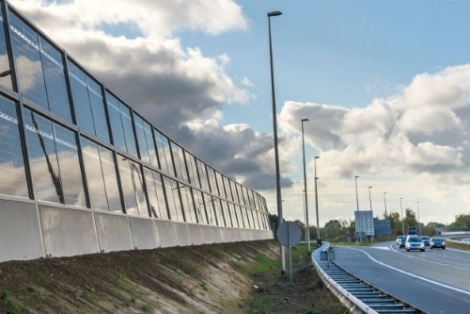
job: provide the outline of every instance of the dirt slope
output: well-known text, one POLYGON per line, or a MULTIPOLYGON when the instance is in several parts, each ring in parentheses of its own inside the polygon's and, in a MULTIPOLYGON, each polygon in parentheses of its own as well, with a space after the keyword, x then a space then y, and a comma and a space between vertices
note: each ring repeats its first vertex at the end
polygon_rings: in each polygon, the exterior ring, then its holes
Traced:
MULTIPOLYGON (((332 313, 339 308, 338 303, 323 286, 308 260, 297 262, 294 285, 288 285, 279 277, 277 261, 279 247, 276 241, 259 241, 189 247, 181 247, 142 251, 132 251, 64 258, 45 259, 29 261, 0 263, 0 313, 200 313, 289 313, 293 303, 302 308, 317 308, 322 313, 332 313), (309 295, 323 291, 326 304, 332 303, 332 310, 322 309, 313 305, 309 295), (269 304, 259 307, 252 309, 253 301, 267 299, 280 303, 273 304, 277 310, 269 310, 269 304), (270 270, 257 270, 267 260, 272 261, 270 270), (252 288, 256 284, 258 289, 252 288)), ((318 313, 305 311, 300 313, 318 313)))

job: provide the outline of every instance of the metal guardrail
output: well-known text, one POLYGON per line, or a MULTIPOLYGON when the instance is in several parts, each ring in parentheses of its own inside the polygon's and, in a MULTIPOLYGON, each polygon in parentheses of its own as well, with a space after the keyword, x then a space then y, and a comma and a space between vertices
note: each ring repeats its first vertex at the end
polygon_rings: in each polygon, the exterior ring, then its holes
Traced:
POLYGON ((328 258, 329 243, 327 243, 312 253, 312 261, 320 276, 327 286, 352 313, 379 313, 384 314, 388 313, 407 314, 424 314, 427 313, 410 305, 380 290, 363 280, 351 274, 336 264, 335 262, 328 258), (325 269, 325 262, 327 267, 325 269))
MULTIPOLYGON (((313 252, 311 256, 313 265, 319 274, 322 280, 330 291, 354 314, 369 313, 374 314, 378 313, 353 295, 354 294, 350 293, 329 276, 323 269, 317 261, 317 259, 320 260, 320 256, 321 252, 328 252, 330 244, 328 242, 324 242, 324 244, 318 249, 313 252)), ((329 259, 326 263, 330 263, 329 259)))

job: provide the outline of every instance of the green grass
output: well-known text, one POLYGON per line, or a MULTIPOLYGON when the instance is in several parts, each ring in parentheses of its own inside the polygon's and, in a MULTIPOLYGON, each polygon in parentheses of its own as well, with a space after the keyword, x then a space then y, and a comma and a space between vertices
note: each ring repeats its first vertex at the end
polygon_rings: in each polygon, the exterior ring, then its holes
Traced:
POLYGON ((1 299, 4 301, 6 301, 10 295, 10 292, 6 290, 3 290, 0 296, 0 300, 1 299))
POLYGON ((206 283, 202 282, 200 282, 199 285, 204 291, 208 291, 208 289, 206 283))
POLYGON ((251 266, 251 270, 257 273, 264 273, 272 270, 279 267, 278 262, 279 261, 269 259, 269 258, 264 255, 257 255, 255 258, 255 263, 251 266))
POLYGON ((468 244, 463 244, 457 243, 446 241, 446 247, 457 249, 468 251, 470 251, 470 245, 468 244))

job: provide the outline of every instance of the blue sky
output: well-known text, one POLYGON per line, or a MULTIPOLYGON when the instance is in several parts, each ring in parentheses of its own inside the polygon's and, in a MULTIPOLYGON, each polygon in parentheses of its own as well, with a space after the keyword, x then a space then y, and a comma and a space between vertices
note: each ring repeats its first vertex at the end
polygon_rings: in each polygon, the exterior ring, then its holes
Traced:
POLYGON ((164 0, 75 0, 58 2, 34 0, 14 0, 10 2, 120 97, 163 131, 219 170, 265 195, 270 213, 277 213, 276 204, 267 12, 279 10, 284 14, 271 19, 279 130, 284 216, 288 220, 303 219, 304 215, 300 119, 311 119, 305 126, 308 194, 310 215, 314 216, 313 157, 318 154, 320 224, 332 219, 351 220, 356 206, 354 176, 359 175, 359 205, 361 210, 370 208, 367 186, 371 186, 374 215, 381 216, 384 209, 383 193, 387 192, 388 211, 400 211, 399 199, 403 196, 403 207, 416 210, 419 200, 422 222, 438 221, 450 223, 457 214, 470 212, 470 140, 470 34, 470 1, 440 0, 351 1, 347 0, 325 1, 300 0, 296 1, 200 0, 186 1, 164 0))
POLYGON ((470 7, 470 1, 312 1, 235 1, 241 6, 248 21, 248 29, 229 32, 216 37, 192 32, 182 33, 181 38, 184 44, 191 47, 200 47, 208 57, 227 53, 232 60, 226 69, 232 78, 248 77, 253 84, 256 97, 244 107, 226 106, 223 123, 250 123, 266 133, 273 129, 269 119, 259 120, 259 112, 264 118, 270 115, 271 106, 268 54, 268 30, 266 13, 275 10, 283 11, 283 15, 272 19, 273 50, 275 67, 276 97, 279 104, 289 100, 341 105, 347 107, 364 107, 375 97, 387 97, 393 94, 399 86, 407 85, 416 74, 427 72, 436 72, 444 67, 468 63, 470 56, 470 35, 465 30, 470 28, 470 20, 464 15, 470 7))

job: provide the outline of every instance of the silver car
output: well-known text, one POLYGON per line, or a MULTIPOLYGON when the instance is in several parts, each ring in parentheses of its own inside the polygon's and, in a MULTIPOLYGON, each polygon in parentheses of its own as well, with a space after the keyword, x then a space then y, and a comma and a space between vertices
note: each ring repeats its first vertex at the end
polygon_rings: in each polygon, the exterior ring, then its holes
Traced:
POLYGON ((405 241, 405 250, 409 252, 411 250, 419 250, 422 252, 426 251, 425 250, 425 246, 423 242, 419 236, 415 235, 408 235, 405 241))

